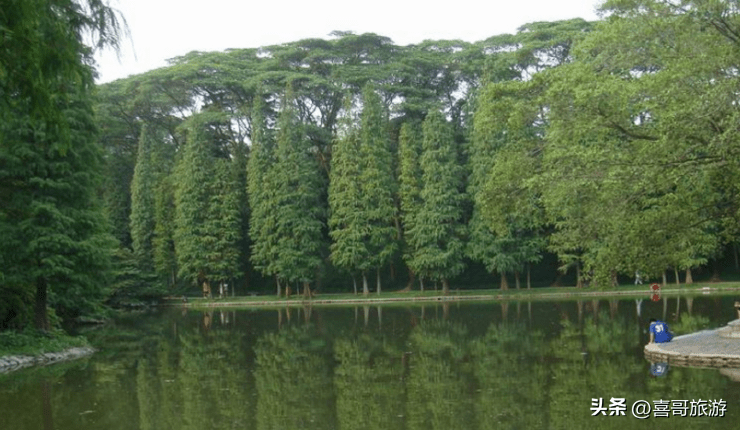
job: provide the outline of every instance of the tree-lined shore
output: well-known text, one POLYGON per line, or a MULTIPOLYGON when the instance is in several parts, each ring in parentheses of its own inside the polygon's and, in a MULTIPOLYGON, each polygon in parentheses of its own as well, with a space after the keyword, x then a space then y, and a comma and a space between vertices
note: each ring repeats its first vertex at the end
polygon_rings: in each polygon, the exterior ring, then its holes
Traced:
MULTIPOLYGON (((591 23, 579 19, 526 24, 516 34, 495 36, 476 43, 435 39, 403 47, 380 35, 335 32, 325 39, 307 39, 282 45, 217 52, 194 52, 172 59, 169 66, 95 87, 89 49, 80 39, 83 30, 116 28, 103 2, 86 1, 105 13, 91 17, 71 5, 67 13, 84 19, 64 21, 69 51, 20 51, 11 38, 0 43, 15 55, 2 58, 0 169, 0 237, 7 246, 0 252, 1 328, 48 327, 47 304, 60 318, 71 318, 134 297, 202 292, 213 295, 270 291, 284 296, 289 290, 382 293, 384 285, 422 291, 437 287, 446 293, 472 272, 503 290, 551 284, 558 273, 569 273, 577 286, 608 287, 636 274, 648 280, 692 282, 697 269, 719 275, 737 261, 740 162, 737 125, 740 16, 735 2, 703 1, 609 0, 601 6, 603 20, 591 23), (60 69, 47 70, 48 56, 63 55, 60 69)), ((22 25, 52 25, 59 17, 52 12, 47 21, 25 20, 22 14, 0 25, 0 30, 25 35, 22 25)), ((39 10, 51 10, 46 1, 37 0, 39 10)), ((116 41, 112 30, 99 43, 116 41)))

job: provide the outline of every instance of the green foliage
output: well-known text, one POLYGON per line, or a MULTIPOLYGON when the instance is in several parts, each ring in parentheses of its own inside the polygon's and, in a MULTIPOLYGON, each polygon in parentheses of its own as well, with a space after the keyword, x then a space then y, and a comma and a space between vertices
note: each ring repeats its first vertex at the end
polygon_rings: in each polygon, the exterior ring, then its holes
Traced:
POLYGON ((289 87, 284 98, 278 125, 275 154, 276 158, 275 166, 272 172, 274 179, 275 205, 270 209, 276 212, 276 274, 289 282, 309 282, 314 279, 323 261, 320 254, 323 247, 323 230, 326 211, 321 197, 322 189, 322 179, 318 164, 312 153, 310 143, 304 133, 304 129, 298 119, 292 93, 289 87))
POLYGON ((222 281, 238 276, 238 245, 241 231, 241 214, 238 199, 237 181, 228 165, 229 161, 219 157, 221 148, 219 144, 218 127, 225 118, 218 112, 204 112, 189 119, 187 126, 187 137, 183 155, 176 167, 175 176, 177 180, 175 192, 175 219, 174 240, 177 258, 179 276, 191 283, 222 281))
POLYGON ((359 181, 360 172, 362 168, 360 158, 360 145, 358 131, 350 125, 347 129, 342 131, 343 135, 338 137, 332 148, 332 167, 330 172, 329 195, 329 203, 330 215, 329 220, 330 236, 333 241, 330 247, 332 263, 338 268, 350 271, 365 270, 369 267, 369 251, 365 244, 363 232, 367 223, 365 209, 362 200, 362 188, 359 181))
POLYGON ((466 196, 463 192, 463 173, 458 161, 458 153, 448 125, 441 113, 435 112, 429 114, 423 125, 423 152, 420 160, 423 187, 420 193, 422 203, 413 218, 415 223, 407 233, 407 240, 411 247, 412 257, 407 263, 413 270, 425 278, 444 281, 459 274, 464 268, 463 258, 465 227, 462 220, 462 206, 466 196))
POLYGON ((114 11, 98 0, 89 0, 81 4, 69 1, 55 2, 33 0, 5 2, 0 16, 0 155, 0 238, 5 245, 0 258, 3 264, 2 285, 19 307, 9 311, 19 317, 18 324, 28 324, 24 319, 33 304, 36 310, 34 321, 37 328, 48 331, 47 305, 53 306, 62 317, 72 317, 95 308, 102 298, 112 243, 96 195, 100 181, 101 154, 94 141, 96 131, 93 119, 91 88, 93 77, 91 48, 84 44, 83 34, 90 33, 97 48, 117 44, 118 23, 114 11))
MULTIPOLYGON (((613 0, 602 6, 609 18, 597 23, 574 20, 525 24, 515 34, 495 36, 475 44, 434 39, 402 48, 380 35, 335 32, 330 40, 310 39, 256 49, 237 49, 219 53, 194 52, 175 59, 168 67, 106 85, 100 91, 101 128, 111 175, 105 196, 116 235, 124 246, 128 244, 128 197, 117 184, 130 182, 139 127, 143 122, 161 132, 171 161, 177 146, 182 159, 188 153, 176 126, 195 112, 223 117, 207 126, 213 158, 231 159, 230 167, 239 170, 238 154, 251 139, 247 178, 251 212, 247 239, 243 184, 234 197, 240 213, 238 249, 243 251, 249 238, 252 265, 264 275, 306 280, 324 276, 323 259, 329 237, 332 264, 343 272, 364 273, 392 262, 401 246, 408 267, 423 277, 445 280, 463 270, 460 254, 482 263, 488 272, 518 273, 541 260, 544 248, 558 255, 564 271, 573 266, 605 285, 618 274, 640 273, 656 277, 667 268, 693 269, 719 256, 740 231, 737 134, 736 72, 737 12, 729 3, 689 1, 685 9, 671 2, 613 0), (449 120, 445 137, 457 161, 454 174, 431 172, 429 151, 414 140, 422 135, 408 126, 432 115, 440 108, 449 120), (312 164, 303 190, 285 176, 286 165, 300 166, 312 164), (287 84, 292 88, 291 102, 280 101, 287 84), (309 208, 309 215, 299 222, 298 207, 309 208), (344 124, 340 116, 344 99, 362 104, 347 103, 344 124), (322 226, 329 205, 328 229, 322 226), (470 198, 458 197, 463 186, 470 198), (298 194, 314 199, 310 206, 298 194), (274 131, 283 144, 274 144, 274 131)), ((171 242, 165 227, 159 255, 158 274, 174 283, 171 242)), ((159 207, 167 207, 167 189, 182 188, 179 179, 158 187, 159 207)), ((206 177, 192 183, 209 184, 220 176, 212 165, 206 177)), ((243 170, 232 180, 244 184, 243 170)), ((215 193, 198 197, 218 201, 215 193)), ((155 229, 171 224, 162 218, 155 229)))
POLYGON ((382 107, 380 98, 371 86, 366 86, 363 90, 363 107, 360 119, 360 140, 359 144, 360 170, 358 178, 360 190, 361 208, 365 213, 364 241, 369 255, 368 266, 377 268, 381 267, 388 262, 397 249, 395 221, 397 216, 394 198, 397 188, 393 168, 393 159, 390 150, 387 132, 387 119, 382 107))
POLYGON ((276 228, 277 214, 274 209, 276 193, 275 186, 275 176, 273 172, 276 156, 273 138, 266 128, 263 112, 264 104, 258 100, 254 105, 252 119, 253 129, 250 155, 247 166, 247 184, 250 210, 250 217, 249 232, 252 243, 251 261, 255 268, 265 275, 278 275, 276 264, 277 260, 277 232, 276 228))
POLYGON ((209 222, 205 227, 206 235, 213 238, 213 242, 208 245, 210 250, 209 256, 209 272, 214 281, 227 281, 242 275, 239 271, 240 251, 238 245, 241 239, 241 217, 243 213, 240 204, 240 194, 244 190, 239 188, 238 178, 234 176, 234 171, 230 169, 232 161, 223 159, 217 159, 213 170, 213 186, 208 208, 209 222))
POLYGON ((177 259, 175 251, 174 232, 175 229, 174 218, 176 212, 175 207, 175 199, 173 181, 173 175, 170 173, 161 177, 154 190, 154 213, 155 219, 154 236, 152 240, 154 264, 155 270, 161 279, 166 279, 165 284, 170 287, 174 287, 176 283, 177 263, 177 259))
POLYGON ((502 289, 507 287, 505 273, 510 272, 521 272, 526 264, 540 261, 544 239, 539 233, 543 223, 541 205, 538 194, 531 184, 540 161, 537 154, 544 144, 542 140, 542 109, 536 104, 536 97, 542 83, 536 78, 528 82, 510 82, 489 84, 483 90, 478 99, 479 106, 476 112, 470 161, 471 173, 468 189, 474 200, 473 214, 469 224, 470 232, 467 252, 470 257, 483 263, 490 272, 499 271, 502 276, 502 289))
POLYGON ((154 271, 153 238, 155 231, 155 194, 156 184, 155 167, 152 153, 154 144, 154 137, 149 127, 145 124, 142 128, 138 149, 137 159, 131 186, 131 225, 132 247, 137 259, 140 270, 147 274, 154 271))
MULTIPOLYGON (((419 159, 421 152, 421 130, 417 123, 404 123, 400 129, 399 140, 399 196, 403 234, 405 238, 415 225, 414 219, 422 204, 421 196, 422 182, 422 172, 419 159)), ((412 259, 412 252, 406 239, 404 253, 404 260, 412 259)))
POLYGON ((696 3, 697 13, 687 13, 669 4, 646 2, 607 2, 604 8, 615 13, 575 49, 576 61, 553 72, 547 98, 551 107, 547 149, 543 169, 543 196, 550 220, 558 229, 552 239, 553 248, 562 254, 580 249, 587 267, 593 268, 597 277, 606 280, 610 271, 632 273, 637 270, 656 277, 669 266, 684 268, 696 267, 717 253, 722 238, 735 234, 726 227, 737 223, 734 207, 735 194, 720 177, 736 176, 737 168, 732 152, 732 140, 724 124, 736 117, 736 105, 723 95, 738 79, 721 71, 736 66, 726 53, 735 43, 720 32, 704 31, 712 14, 705 4, 696 3), (704 117, 698 112, 713 112, 704 117))
POLYGON ((68 348, 85 346, 89 345, 86 339, 80 336, 76 337, 66 335, 63 331, 59 330, 48 332, 30 329, 18 332, 12 330, 0 332, 0 357, 12 355, 35 355, 52 352, 60 352, 68 348))

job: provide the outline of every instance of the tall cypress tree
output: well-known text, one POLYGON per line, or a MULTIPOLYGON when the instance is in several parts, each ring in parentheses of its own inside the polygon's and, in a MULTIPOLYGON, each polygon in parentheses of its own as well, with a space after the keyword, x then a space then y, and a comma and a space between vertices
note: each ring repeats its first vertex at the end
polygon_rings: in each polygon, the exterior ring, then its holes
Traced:
POLYGON ((364 213, 365 222, 363 239, 369 255, 369 266, 377 269, 377 292, 381 293, 380 268, 389 261, 398 248, 397 231, 395 224, 397 213, 394 197, 397 187, 393 167, 393 159, 390 149, 387 126, 387 116, 383 109, 380 98, 369 84, 363 90, 363 107, 360 123, 360 172, 359 179, 360 187, 361 209, 364 213))
POLYGON ((172 289, 177 283, 177 258, 175 252, 174 232, 175 228, 175 200, 173 180, 173 175, 170 171, 170 174, 163 174, 158 182, 154 191, 155 195, 155 225, 154 236, 152 240, 155 270, 161 279, 165 280, 166 285, 172 289))
POLYGON ((442 281, 444 293, 449 293, 449 278, 456 276, 464 269, 463 255, 465 227, 462 220, 465 196, 461 189, 463 185, 463 171, 458 162, 458 155, 450 128, 441 113, 433 112, 428 115, 423 124, 423 153, 420 160, 422 175, 421 205, 414 219, 414 224, 408 233, 408 241, 412 248, 412 257, 408 263, 410 267, 424 277, 442 281))
POLYGON ((207 223, 209 219, 209 206, 212 188, 212 172, 214 161, 211 143, 206 132, 206 127, 208 114, 200 114, 189 118, 187 126, 187 136, 182 156, 176 167, 176 180, 175 201, 176 205, 174 238, 178 265, 179 276, 192 283, 210 282, 208 267, 210 249, 213 245, 214 239, 210 234, 207 223))
MULTIPOLYGON (((368 250, 363 241, 363 233, 366 222, 361 202, 360 167, 359 134, 350 117, 351 106, 347 106, 347 113, 348 117, 344 122, 344 128, 332 147, 332 161, 329 179, 329 202, 330 214, 329 218, 330 236, 333 242, 330 247, 332 263, 337 267, 351 272, 364 269, 369 259, 368 250)), ((364 287, 364 294, 368 293, 366 281, 364 287)))
POLYGON ((92 33, 96 47, 117 44, 118 18, 104 2, 90 0, 68 4, 43 0, 3 2, 0 25, 3 36, 0 40, 0 177, 0 236, 4 248, 0 251, 2 288, 0 292, 0 319, 15 327, 29 325, 31 312, 36 327, 45 330, 50 328, 46 305, 52 305, 60 316, 71 316, 92 308, 102 298, 110 252, 110 237, 104 232, 107 228, 96 194, 100 177, 101 155, 95 143, 95 130, 91 105, 93 84, 92 49, 84 44, 83 34, 92 33), (18 304, 18 308, 5 308, 6 303, 18 304))
POLYGON ((240 276, 239 260, 240 254, 238 245, 241 239, 241 213, 238 183, 238 178, 234 176, 234 172, 230 165, 233 161, 221 158, 215 160, 213 168, 210 197, 206 222, 204 226, 205 234, 211 241, 208 250, 208 268, 210 277, 213 281, 226 282, 240 276))
POLYGON ((133 178, 131 185, 131 204, 130 225, 133 250, 140 270, 144 273, 152 273, 154 268, 153 238, 155 230, 155 198, 156 180, 155 167, 153 163, 153 133, 148 125, 144 124, 141 129, 139 144, 133 178))
MULTIPOLYGON (((247 185, 250 210, 250 218, 249 231, 251 242, 251 262, 258 271, 264 275, 269 276, 278 275, 277 264, 277 223, 275 179, 273 172, 276 157, 274 139, 267 129, 263 113, 264 105, 259 95, 253 105, 251 147, 247 168, 247 185)), ((281 296, 280 287, 278 280, 277 295, 281 296)))
POLYGON ((277 236, 277 273, 288 282, 303 282, 305 296, 310 294, 309 283, 315 276, 322 263, 320 252, 323 246, 323 229, 325 213, 321 187, 323 183, 319 165, 313 153, 310 142, 305 136, 302 125, 298 119, 292 91, 289 87, 284 98, 278 122, 275 170, 273 170, 276 194, 274 210, 277 214, 276 232, 277 236))
MULTIPOLYGON (((0 123, 0 195, 3 203, 0 209, 0 239, 4 243, 3 260, 3 284, 20 295, 23 301, 35 296, 34 319, 36 328, 46 330, 50 328, 47 312, 47 305, 54 307, 60 316, 69 317, 93 310, 103 296, 113 239, 106 233, 107 227, 96 192, 101 176, 102 155, 94 142, 95 131, 91 105, 88 92, 79 89, 71 89, 59 106, 68 122, 69 148, 65 151, 59 150, 61 136, 56 129, 16 112, 11 115, 4 111, 0 123)), ((23 306, 15 310, 23 319, 28 318, 29 303, 25 302, 23 306)))
MULTIPOLYGON (((408 243, 408 232, 414 227, 414 219, 418 212, 421 205, 422 171, 419 160, 421 151, 420 137, 421 131, 414 123, 404 123, 400 129, 399 140, 399 193, 401 212, 402 227, 404 238, 403 259, 408 262, 413 257, 413 252, 408 243)), ((411 273, 409 287, 413 284, 413 270, 409 269, 411 273)), ((423 291, 423 279, 421 285, 423 291)))

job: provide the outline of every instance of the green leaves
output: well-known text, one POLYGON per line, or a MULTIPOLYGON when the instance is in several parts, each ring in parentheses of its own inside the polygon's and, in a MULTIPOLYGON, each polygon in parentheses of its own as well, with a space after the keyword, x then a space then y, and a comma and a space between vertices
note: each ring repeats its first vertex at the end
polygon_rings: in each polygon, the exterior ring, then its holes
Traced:
POLYGON ((458 163, 459 155, 448 124, 440 112, 431 112, 423 123, 423 151, 420 161, 423 185, 420 192, 421 203, 413 216, 413 224, 407 232, 406 239, 410 246, 410 259, 406 261, 410 268, 424 277, 444 281, 459 274, 464 269, 463 254, 465 227, 462 219, 465 196, 462 190, 463 184, 463 170, 458 163))
POLYGON ((175 221, 174 240, 180 276, 191 282, 222 281, 238 276, 239 249, 237 245, 240 239, 241 229, 241 213, 238 201, 238 190, 236 179, 228 165, 231 161, 218 157, 221 149, 215 144, 219 141, 212 133, 218 130, 217 126, 224 118, 216 113, 205 113, 190 118, 186 127, 187 137, 183 155, 176 167, 175 176, 175 221))
POLYGON ((311 150, 311 145, 303 132, 304 130, 298 119, 292 92, 289 87, 284 97, 278 124, 275 155, 276 159, 272 172, 274 179, 275 204, 270 208, 275 214, 276 273, 282 278, 290 282, 310 282, 315 276, 322 263, 320 254, 323 244, 323 230, 325 215, 325 208, 321 198, 322 180, 318 164, 311 150))

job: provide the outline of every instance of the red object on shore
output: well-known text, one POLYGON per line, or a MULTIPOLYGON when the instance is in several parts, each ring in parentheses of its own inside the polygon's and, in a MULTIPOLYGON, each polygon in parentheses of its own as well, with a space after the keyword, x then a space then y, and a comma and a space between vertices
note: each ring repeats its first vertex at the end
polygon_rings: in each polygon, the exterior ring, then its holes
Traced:
POLYGON ((652 283, 650 287, 652 291, 660 291, 661 287, 659 284, 655 283, 652 283))

